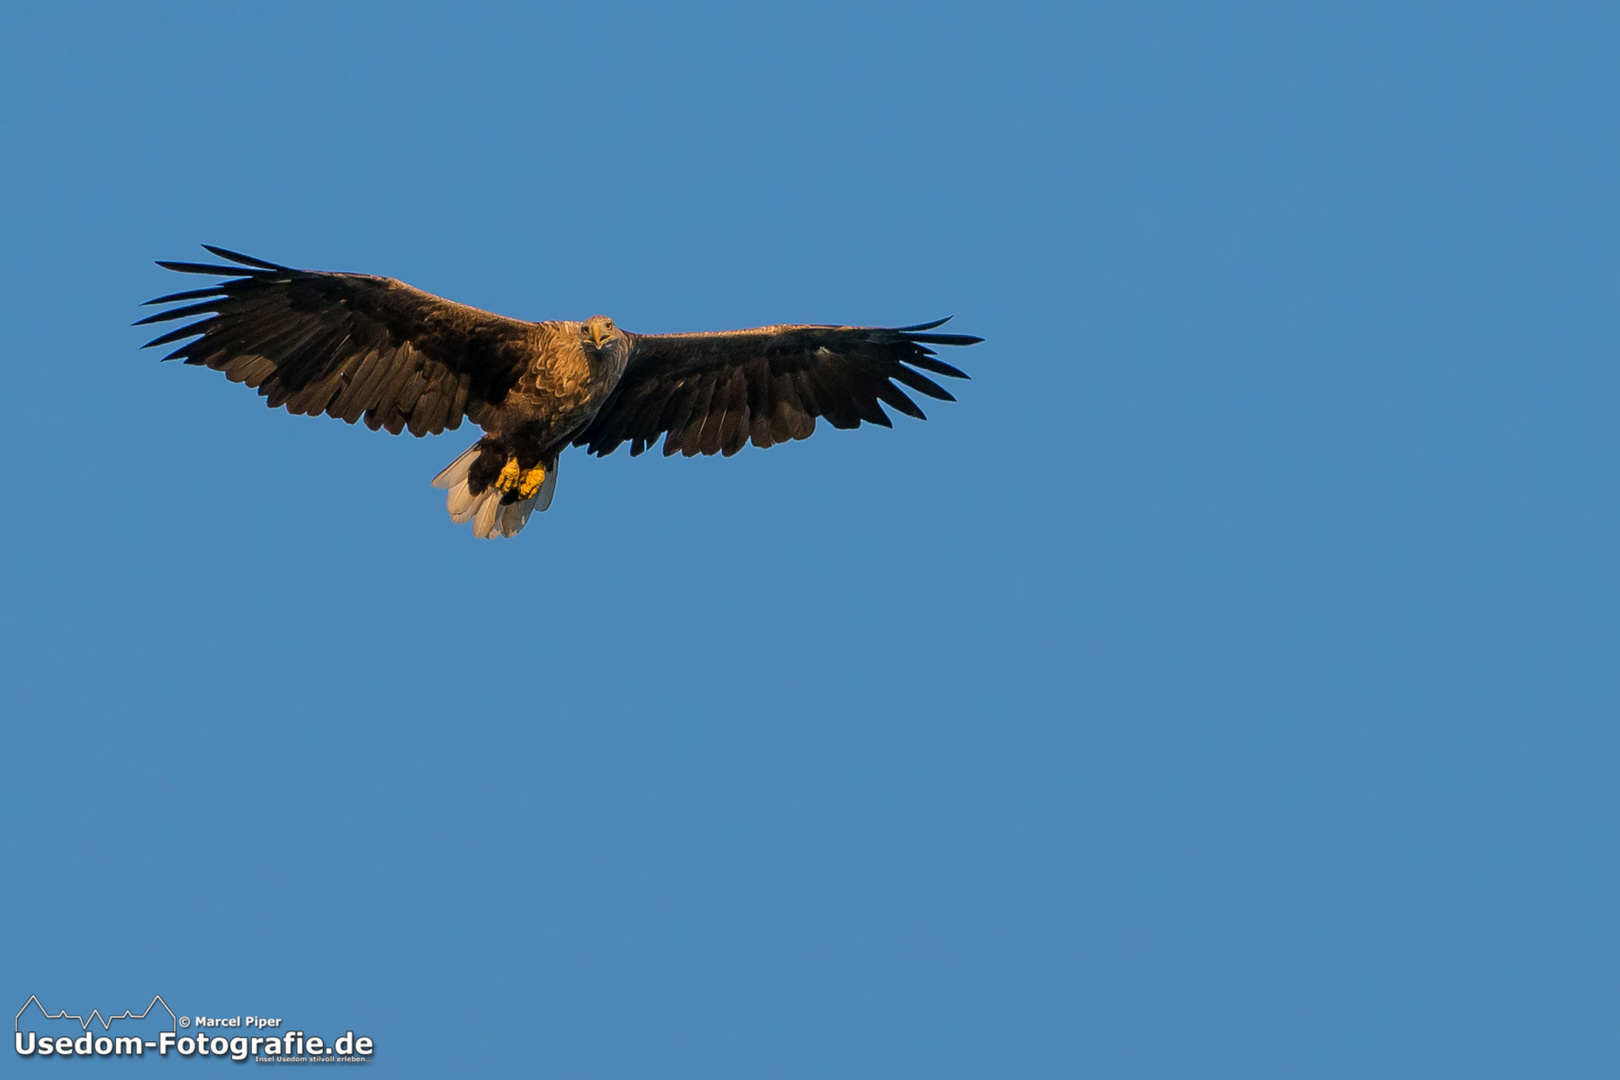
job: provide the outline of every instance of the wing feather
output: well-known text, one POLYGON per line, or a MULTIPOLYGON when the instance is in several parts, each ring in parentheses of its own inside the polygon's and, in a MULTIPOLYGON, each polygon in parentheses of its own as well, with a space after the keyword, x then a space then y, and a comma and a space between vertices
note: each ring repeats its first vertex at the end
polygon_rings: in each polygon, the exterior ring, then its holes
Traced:
POLYGON ((698 452, 698 440, 708 415, 715 388, 715 380, 709 379, 700 382, 692 388, 690 400, 690 416, 678 427, 672 427, 669 439, 666 439, 665 454, 670 453, 670 439, 678 439, 676 447, 686 456, 695 456, 698 452))
MULTIPOLYGON (((652 435, 648 438, 648 442, 655 442, 659 431, 670 431, 670 439, 666 441, 665 454, 670 453, 672 442, 678 442, 677 433, 683 431, 685 426, 696 406, 699 393, 699 386, 686 386, 682 381, 677 381, 675 391, 669 396, 666 408, 659 423, 654 426, 652 435)), ((654 389, 661 389, 658 383, 652 383, 654 389)))
POLYGON ((860 425, 861 417, 854 407, 850 391, 841 377, 843 373, 821 364, 806 371, 806 378, 816 388, 817 398, 822 404, 826 418, 835 428, 852 429, 860 425))
POLYGON ((905 414, 920 420, 926 420, 926 416, 920 407, 903 391, 887 380, 883 380, 875 385, 874 390, 878 397, 885 403, 905 414))
POLYGON ((818 399, 817 390, 808 370, 797 370, 790 373, 794 393, 789 399, 790 408, 796 413, 816 417, 824 415, 827 410, 826 406, 818 399))
POLYGON ((937 400, 954 401, 954 396, 926 376, 914 371, 903 369, 893 377, 912 389, 937 400))

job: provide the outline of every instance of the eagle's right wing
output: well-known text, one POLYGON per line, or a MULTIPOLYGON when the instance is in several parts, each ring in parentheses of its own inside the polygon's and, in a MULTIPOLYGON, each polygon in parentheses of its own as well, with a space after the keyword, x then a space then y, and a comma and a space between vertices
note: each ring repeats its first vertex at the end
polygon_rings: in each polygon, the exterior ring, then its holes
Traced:
POLYGON ((148 304, 192 302, 143 319, 135 325, 206 316, 148 342, 148 347, 194 338, 164 357, 223 371, 230 380, 256 387, 271 407, 284 407, 294 414, 328 415, 396 434, 407 428, 416 436, 456 429, 465 414, 477 424, 488 406, 499 405, 527 368, 532 324, 447 301, 393 279, 365 275, 296 270, 205 244, 208 250, 241 266, 160 262, 165 269, 231 278, 206 288, 170 294, 148 304))

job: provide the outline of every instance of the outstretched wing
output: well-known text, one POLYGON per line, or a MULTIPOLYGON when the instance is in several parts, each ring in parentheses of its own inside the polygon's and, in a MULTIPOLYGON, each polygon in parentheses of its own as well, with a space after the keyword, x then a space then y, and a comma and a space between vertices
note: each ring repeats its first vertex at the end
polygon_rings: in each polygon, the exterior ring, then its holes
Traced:
POLYGON ((240 266, 159 261, 167 270, 228 277, 212 286, 158 297, 148 304, 183 304, 139 321, 137 325, 204 316, 147 343, 147 348, 195 337, 164 357, 223 371, 229 379, 258 389, 270 406, 309 416, 323 413, 353 423, 363 418, 369 428, 424 435, 456 429, 465 414, 478 423, 485 408, 499 404, 526 369, 531 324, 449 302, 392 279, 364 275, 296 270, 205 244, 209 251, 240 266))
POLYGON ((627 439, 635 456, 664 436, 663 454, 734 454, 750 440, 759 447, 810 436, 819 416, 838 428, 855 428, 863 421, 891 427, 881 403, 922 420, 925 414, 896 383, 937 400, 954 400, 953 396, 920 371, 966 379, 964 372, 937 359, 929 345, 966 346, 983 340, 975 336, 928 333, 946 320, 902 328, 783 325, 716 333, 632 336, 632 350, 623 378, 592 421, 573 441, 599 455, 609 454, 627 439))

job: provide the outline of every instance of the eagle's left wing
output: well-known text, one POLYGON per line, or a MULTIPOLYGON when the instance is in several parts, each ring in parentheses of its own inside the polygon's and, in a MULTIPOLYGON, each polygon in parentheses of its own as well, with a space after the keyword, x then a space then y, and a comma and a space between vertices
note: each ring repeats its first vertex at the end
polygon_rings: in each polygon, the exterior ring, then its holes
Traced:
POLYGON ((624 375, 594 419, 573 441, 601 456, 630 440, 632 455, 638 455, 664 435, 663 454, 734 454, 750 441, 761 447, 810 436, 819 416, 838 428, 854 428, 863 421, 891 426, 880 402, 922 420, 924 413, 896 383, 938 400, 954 400, 951 394, 918 370, 955 378, 968 378, 962 371, 937 359, 929 345, 966 346, 983 340, 969 335, 929 333, 946 320, 900 328, 782 325, 716 333, 632 335, 632 350, 624 375))

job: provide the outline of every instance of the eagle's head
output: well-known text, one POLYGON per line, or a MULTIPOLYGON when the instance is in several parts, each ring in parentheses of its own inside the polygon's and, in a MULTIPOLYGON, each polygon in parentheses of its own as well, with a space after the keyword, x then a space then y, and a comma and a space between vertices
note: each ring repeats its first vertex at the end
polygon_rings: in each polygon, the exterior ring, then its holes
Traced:
POLYGON ((586 346, 597 351, 608 351, 625 340, 625 335, 615 325, 611 318, 603 315, 597 315, 591 317, 582 324, 582 336, 586 346))

